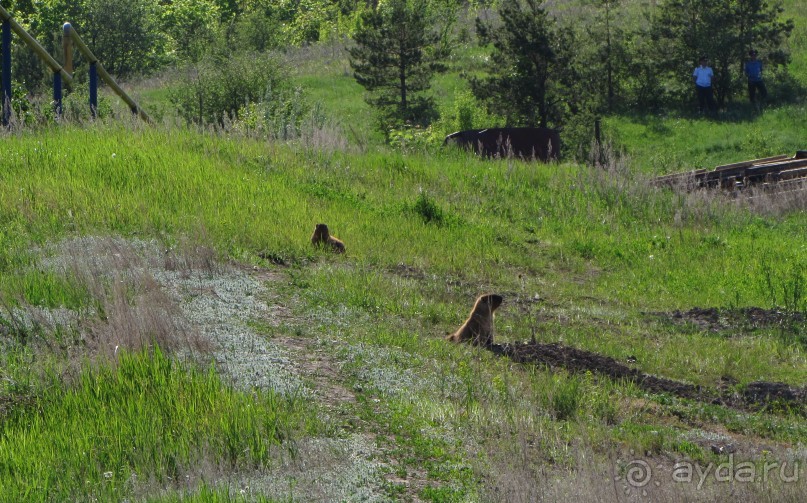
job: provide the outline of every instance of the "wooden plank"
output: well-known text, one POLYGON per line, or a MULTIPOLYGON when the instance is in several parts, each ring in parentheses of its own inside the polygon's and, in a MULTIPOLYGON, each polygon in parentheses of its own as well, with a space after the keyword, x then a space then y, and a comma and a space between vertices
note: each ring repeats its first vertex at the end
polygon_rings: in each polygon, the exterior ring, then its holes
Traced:
POLYGON ((731 177, 743 177, 747 168, 748 167, 736 167, 729 169, 710 171, 705 174, 704 179, 707 181, 714 181, 724 179, 731 177))
POLYGON ((8 11, 0 5, 0 18, 5 21, 8 21, 12 30, 36 53, 40 60, 47 64, 54 73, 59 73, 64 83, 68 86, 72 84, 72 75, 65 70, 27 31, 13 19, 8 11))
POLYGON ((790 156, 785 154, 763 158, 752 160, 739 162, 725 165, 721 165, 714 168, 715 171, 720 171, 737 168, 742 168, 752 166, 757 164, 761 164, 783 160, 789 158, 790 156))
POLYGON ((659 183, 665 182, 671 180, 685 179, 689 177, 695 177, 703 174, 707 172, 705 168, 692 171, 684 172, 679 172, 660 176, 653 179, 654 182, 659 183))
POLYGON ((783 170, 798 168, 807 166, 807 159, 795 159, 789 158, 785 161, 773 161, 763 164, 744 167, 737 167, 720 171, 714 171, 707 173, 704 179, 708 182, 715 182, 719 180, 725 180, 733 177, 750 179, 755 182, 768 175, 775 174, 783 170))
POLYGON ((112 90, 129 106, 131 111, 137 114, 146 122, 151 123, 151 119, 137 104, 117 83, 109 74, 95 55, 89 49, 73 27, 69 23, 65 23, 64 28, 65 34, 69 36, 78 49, 87 59, 91 63, 96 63, 97 73, 112 90))
POLYGON ((715 188, 720 187, 726 188, 735 187, 739 184, 753 185, 759 183, 769 184, 782 180, 782 184, 788 181, 797 181, 802 182, 801 177, 807 178, 807 158, 796 156, 778 155, 769 157, 719 166, 712 170, 701 169, 685 172, 674 173, 657 177, 652 182, 656 185, 665 185, 669 186, 684 185, 715 188))
POLYGON ((751 176, 760 175, 780 171, 793 169, 807 166, 807 159, 800 159, 796 160, 792 159, 784 162, 777 162, 749 167, 746 170, 746 175, 751 176))
POLYGON ((807 167, 803 167, 799 168, 791 169, 781 171, 778 175, 780 180, 787 180, 796 179, 802 177, 807 177, 807 167))

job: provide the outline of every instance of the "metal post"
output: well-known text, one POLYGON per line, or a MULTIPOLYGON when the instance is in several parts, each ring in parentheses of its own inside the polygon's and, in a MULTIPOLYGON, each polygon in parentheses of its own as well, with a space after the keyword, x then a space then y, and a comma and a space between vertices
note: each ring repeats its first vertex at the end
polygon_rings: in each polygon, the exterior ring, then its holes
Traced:
POLYGON ((94 120, 97 116, 97 89, 98 85, 97 78, 97 69, 96 62, 91 62, 89 66, 89 102, 91 111, 91 115, 94 120))
POLYGON ((11 22, 7 19, 2 22, 2 126, 8 126, 11 114, 11 99, 12 95, 11 82, 11 22))
POLYGON ((54 80, 53 78, 54 86, 53 92, 54 110, 55 116, 57 120, 61 118, 62 112, 62 80, 60 72, 54 72, 54 80))
POLYGON ((604 163, 603 149, 601 139, 601 119, 597 116, 594 123, 595 143, 596 166, 602 166, 604 163))
POLYGON ((595 141, 598 148, 600 147, 601 143, 601 119, 596 117, 594 125, 595 129, 595 141))

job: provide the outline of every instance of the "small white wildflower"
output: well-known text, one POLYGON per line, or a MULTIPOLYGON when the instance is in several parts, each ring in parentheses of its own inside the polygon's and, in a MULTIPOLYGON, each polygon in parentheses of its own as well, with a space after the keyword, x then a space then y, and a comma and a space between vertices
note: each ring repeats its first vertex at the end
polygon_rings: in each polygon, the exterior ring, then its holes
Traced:
POLYGON ((652 260, 654 260, 654 255, 649 255, 649 259, 652 260))
POLYGON ((113 472, 112 471, 108 471, 103 473, 104 478, 108 479, 112 478, 113 474, 113 472))

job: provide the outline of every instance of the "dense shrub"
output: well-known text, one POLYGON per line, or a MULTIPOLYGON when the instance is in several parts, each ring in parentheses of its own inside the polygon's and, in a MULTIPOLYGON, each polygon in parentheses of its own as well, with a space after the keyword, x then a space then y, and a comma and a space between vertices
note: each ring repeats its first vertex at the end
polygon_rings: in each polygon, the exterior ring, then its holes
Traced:
POLYGON ((268 56, 249 53, 242 54, 216 60, 208 59, 185 67, 181 73, 179 82, 172 86, 169 99, 177 109, 180 116, 188 122, 202 125, 209 124, 223 125, 226 121, 238 119, 239 110, 251 103, 257 103, 265 98, 269 89, 273 93, 282 93, 289 85, 280 70, 279 62, 268 56))
POLYGON ((299 138, 303 133, 304 122, 314 127, 320 127, 325 120, 324 114, 320 108, 313 109, 304 98, 302 89, 283 87, 276 89, 270 87, 259 101, 247 104, 238 111, 238 120, 235 124, 236 129, 245 133, 271 139, 287 140, 299 138))

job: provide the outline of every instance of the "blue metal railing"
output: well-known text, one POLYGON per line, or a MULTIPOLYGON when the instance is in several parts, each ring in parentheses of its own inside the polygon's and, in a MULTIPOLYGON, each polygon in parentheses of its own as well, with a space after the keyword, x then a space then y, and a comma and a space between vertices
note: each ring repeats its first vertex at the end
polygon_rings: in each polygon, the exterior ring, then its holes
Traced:
POLYGON ((131 111, 145 121, 150 122, 149 117, 137 104, 115 81, 106 71, 69 23, 64 23, 63 32, 64 67, 60 64, 29 34, 18 24, 4 8, 0 5, 0 18, 2 18, 2 78, 0 93, 2 98, 2 125, 8 126, 11 116, 11 101, 12 97, 11 78, 11 35, 12 31, 20 37, 54 73, 53 84, 53 93, 54 111, 57 118, 62 114, 62 85, 70 85, 72 81, 72 49, 73 43, 89 62, 89 103, 92 116, 95 119, 97 112, 97 89, 99 76, 129 107, 131 111))

